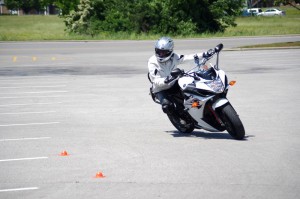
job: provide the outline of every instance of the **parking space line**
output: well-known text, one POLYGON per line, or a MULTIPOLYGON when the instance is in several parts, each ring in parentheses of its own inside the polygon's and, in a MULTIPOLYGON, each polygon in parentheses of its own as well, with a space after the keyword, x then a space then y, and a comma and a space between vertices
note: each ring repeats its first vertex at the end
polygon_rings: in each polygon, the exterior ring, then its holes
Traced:
POLYGON ((16 161, 31 160, 47 159, 49 158, 47 157, 32 157, 30 158, 25 158, 11 159, 4 159, 0 160, 0 162, 5 162, 16 161))
POLYGON ((35 103, 21 104, 8 104, 0 105, 0 107, 17 106, 21 106, 36 105, 46 105, 57 104, 61 104, 66 102, 53 102, 51 103, 35 103))
POLYGON ((30 123, 16 124, 4 124, 0 125, 0 127, 6 127, 19 126, 23 126, 38 125, 49 125, 54 124, 58 124, 61 122, 47 122, 43 123, 30 123))
MULTIPOLYGON (((15 96, 13 97, 0 97, 0 99, 11 99, 26 98, 33 98, 32 96, 15 96)), ((55 95, 57 96, 34 96, 34 98, 56 98, 60 98, 64 96, 55 95)))
MULTIPOLYGON (((30 85, 35 86, 40 83, 38 81, 37 84, 36 84, 29 82, 23 82, 23 79, 5 79, 0 79, 0 83, 14 85, 19 86, 17 85, 24 86, 30 86, 30 85), (21 81, 22 80, 22 82, 17 82, 20 81, 21 81)), ((43 81, 42 85, 51 85, 54 83, 51 81, 43 81)), ((56 83, 55 81, 55 85, 65 85, 69 83, 67 82, 61 82, 57 81, 56 83)), ((26 79, 24 79, 24 80, 28 80, 26 79)))
POLYGON ((28 187, 26 188, 22 188, 8 189, 4 189, 0 190, 0 192, 5 192, 20 191, 35 190, 40 189, 37 187, 28 187))
POLYGON ((38 94, 53 93, 66 93, 69 91, 34 91, 32 92, 24 92, 10 93, 3 93, 1 94, 12 95, 27 94, 38 94))
MULTIPOLYGON (((51 76, 46 76, 47 75, 43 76, 22 76, 12 77, 8 78, 0 77, 0 81, 12 81, 12 82, 26 80, 31 79, 29 80, 38 81, 43 81, 43 83, 50 82, 48 83, 53 83, 52 78, 51 76)), ((69 75, 65 75, 61 74, 60 76, 58 73, 58 77, 69 77, 69 75)), ((67 80, 63 80, 59 79, 58 81, 63 82, 67 82, 67 80)), ((59 82, 54 82, 57 83, 59 82)), ((19 82, 15 82, 17 83, 19 82)))
POLYGON ((38 112, 14 112, 0 113, 0 115, 13 115, 28 114, 43 114, 52 113, 56 113, 56 111, 42 111, 38 112))
POLYGON ((38 140, 45 139, 49 139, 52 137, 35 137, 31 138, 16 138, 4 139, 0 139, 0 143, 2 140, 2 142, 7 141, 16 141, 31 140, 38 140))
POLYGON ((66 85, 50 85, 46 86, 12 86, 8 87, 10 86, 4 87, 0 87, 0 89, 17 89, 32 88, 59 88, 66 87, 66 85))

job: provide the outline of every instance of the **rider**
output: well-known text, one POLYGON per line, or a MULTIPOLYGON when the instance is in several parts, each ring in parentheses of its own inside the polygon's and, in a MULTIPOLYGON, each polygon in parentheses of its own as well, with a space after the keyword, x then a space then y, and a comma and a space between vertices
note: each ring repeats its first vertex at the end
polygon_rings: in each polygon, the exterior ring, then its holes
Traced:
MULTIPOLYGON (((179 87, 178 84, 175 84, 175 81, 169 83, 168 80, 172 78, 171 73, 174 69, 178 70, 177 65, 181 64, 188 60, 199 59, 198 54, 184 55, 180 55, 173 52, 174 44, 173 40, 169 37, 162 37, 156 42, 155 47, 155 54, 149 59, 148 63, 149 77, 152 83, 152 91, 162 106, 163 112, 168 114, 172 114, 174 110, 174 106, 167 98, 168 94, 178 92, 179 87)), ((203 56, 207 55, 204 52, 202 55, 203 56)))

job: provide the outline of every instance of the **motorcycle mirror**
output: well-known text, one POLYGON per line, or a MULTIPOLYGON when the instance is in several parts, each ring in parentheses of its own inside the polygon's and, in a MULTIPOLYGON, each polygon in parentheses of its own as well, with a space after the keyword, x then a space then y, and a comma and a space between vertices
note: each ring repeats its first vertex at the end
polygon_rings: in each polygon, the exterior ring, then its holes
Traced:
POLYGON ((215 52, 220 52, 223 48, 223 44, 222 43, 218 44, 215 48, 215 52))

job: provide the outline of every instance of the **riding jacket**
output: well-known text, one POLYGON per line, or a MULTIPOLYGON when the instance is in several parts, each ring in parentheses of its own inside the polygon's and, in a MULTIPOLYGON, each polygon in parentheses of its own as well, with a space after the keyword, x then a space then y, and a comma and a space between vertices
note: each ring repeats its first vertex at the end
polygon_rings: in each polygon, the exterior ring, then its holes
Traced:
POLYGON ((173 54, 169 60, 165 62, 158 62, 156 56, 154 55, 149 59, 148 64, 149 77, 152 83, 152 89, 153 93, 157 93, 161 91, 166 90, 172 87, 175 82, 174 81, 172 85, 164 83, 165 78, 170 75, 172 70, 178 67, 176 66, 185 62, 185 61, 189 61, 194 59, 194 56, 197 56, 197 54, 185 55, 179 55, 175 53, 173 53, 173 54))

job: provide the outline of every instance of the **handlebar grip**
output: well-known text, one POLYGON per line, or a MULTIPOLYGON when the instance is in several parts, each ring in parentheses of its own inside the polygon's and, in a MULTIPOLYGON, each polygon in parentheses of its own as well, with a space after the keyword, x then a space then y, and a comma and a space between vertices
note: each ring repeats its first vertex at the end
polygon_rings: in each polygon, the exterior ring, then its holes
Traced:
POLYGON ((175 81, 175 78, 171 76, 168 76, 164 81, 165 84, 167 84, 173 81, 174 79, 175 81))

